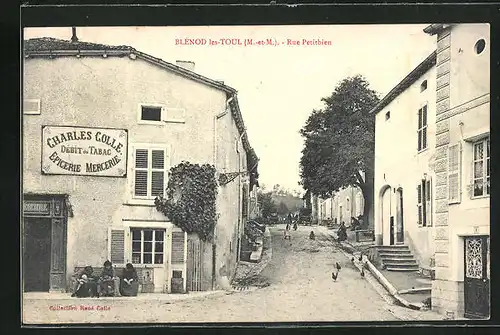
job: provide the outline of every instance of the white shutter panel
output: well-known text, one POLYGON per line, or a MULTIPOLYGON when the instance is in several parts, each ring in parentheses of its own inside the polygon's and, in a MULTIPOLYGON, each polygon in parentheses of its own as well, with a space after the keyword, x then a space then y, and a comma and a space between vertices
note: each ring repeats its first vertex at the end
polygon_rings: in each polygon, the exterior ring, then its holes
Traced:
POLYGON ((462 144, 458 143, 449 147, 448 158, 448 180, 449 196, 448 200, 450 204, 455 203, 460 203, 461 199, 461 145, 462 144))
POLYGON ((430 178, 426 180, 426 199, 425 197, 426 205, 426 221, 427 226, 432 226, 432 179, 430 178))
POLYGON ((125 230, 122 228, 109 227, 108 232, 108 242, 109 240, 108 247, 108 253, 110 261, 115 265, 118 264, 125 264, 125 230))
POLYGON ((185 258, 184 256, 185 246, 185 233, 183 232, 172 232, 172 236, 171 257, 171 262, 174 263, 183 263, 185 258))
POLYGON ((423 214, 422 211, 422 187, 420 183, 417 187, 417 222, 419 226, 421 226, 423 222, 422 221, 423 214))
POLYGON ((151 195, 155 197, 164 195, 165 167, 165 150, 153 149, 151 157, 152 165, 152 169, 151 180, 152 184, 151 189, 151 195))

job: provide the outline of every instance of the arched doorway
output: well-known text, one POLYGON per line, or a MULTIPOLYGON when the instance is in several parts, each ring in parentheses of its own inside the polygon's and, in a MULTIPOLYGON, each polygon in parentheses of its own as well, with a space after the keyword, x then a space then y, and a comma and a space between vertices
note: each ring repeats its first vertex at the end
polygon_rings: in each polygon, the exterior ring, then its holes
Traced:
POLYGON ((381 228, 383 243, 385 245, 389 244, 390 245, 394 244, 394 224, 393 219, 391 222, 391 187, 387 185, 381 191, 381 202, 380 200, 381 206, 381 228))
POLYGON ((403 195, 403 190, 401 187, 397 189, 396 196, 397 196, 396 201, 397 207, 396 205, 397 227, 397 237, 396 239, 397 243, 404 243, 404 224, 403 195))

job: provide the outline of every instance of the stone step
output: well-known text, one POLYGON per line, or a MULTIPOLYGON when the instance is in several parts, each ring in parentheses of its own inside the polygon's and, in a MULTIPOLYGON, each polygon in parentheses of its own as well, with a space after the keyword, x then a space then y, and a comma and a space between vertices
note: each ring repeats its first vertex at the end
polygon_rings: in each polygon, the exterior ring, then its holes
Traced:
POLYGON ((389 253, 385 253, 383 254, 379 254, 379 255, 381 259, 390 258, 400 258, 409 259, 413 259, 413 255, 410 253, 393 253, 387 254, 389 253))
POLYGON ((382 255, 411 255, 411 251, 409 250, 400 250, 396 251, 392 250, 382 250, 384 251, 379 251, 379 256, 380 254, 382 258, 382 255))
POLYGON ((382 258, 382 262, 387 265, 392 263, 397 264, 417 264, 417 261, 413 258, 382 258))
POLYGON ((416 268, 400 268, 390 267, 386 267, 386 270, 390 271, 403 272, 414 272, 418 271, 418 267, 416 268))
POLYGON ((384 262, 384 264, 388 270, 388 268, 399 269, 409 269, 418 270, 419 268, 417 264, 403 264, 397 263, 385 264, 384 262))

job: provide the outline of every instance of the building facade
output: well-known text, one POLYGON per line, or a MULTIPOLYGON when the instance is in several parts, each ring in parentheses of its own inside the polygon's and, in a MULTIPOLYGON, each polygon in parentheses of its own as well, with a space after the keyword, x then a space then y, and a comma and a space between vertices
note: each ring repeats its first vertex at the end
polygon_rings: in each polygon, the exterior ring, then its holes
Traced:
POLYGON ((468 24, 448 25, 434 24, 423 30, 428 34, 437 36, 437 50, 420 64, 381 101, 372 112, 376 113, 375 164, 375 230, 377 245, 407 244, 415 255, 421 266, 434 268, 435 274, 432 283, 432 308, 444 314, 471 317, 489 317, 489 246, 490 142, 489 138, 490 124, 489 24, 468 24))
POLYGON ((358 187, 349 186, 349 187, 339 190, 333 197, 326 199, 320 199, 320 212, 319 219, 321 224, 330 223, 339 224, 343 221, 348 227, 351 223, 351 218, 353 217, 357 218, 363 214, 364 206, 363 208, 364 200, 362 192, 358 187))
POLYGON ((71 283, 71 278, 76 269, 89 265, 99 268, 109 258, 117 268, 130 262, 139 270, 141 283, 152 292, 207 290, 224 285, 235 270, 248 200, 249 183, 248 172, 257 168, 257 158, 248 141, 234 89, 193 72, 193 62, 183 62, 173 65, 126 46, 117 47, 83 42, 42 38, 25 41, 23 69, 23 271, 24 291, 66 291, 71 283), (183 161, 200 164, 213 164, 218 172, 237 175, 230 181, 219 186, 217 201, 218 220, 213 244, 200 241, 195 234, 185 234, 154 207, 154 197, 163 195, 168 181, 168 170, 183 161))

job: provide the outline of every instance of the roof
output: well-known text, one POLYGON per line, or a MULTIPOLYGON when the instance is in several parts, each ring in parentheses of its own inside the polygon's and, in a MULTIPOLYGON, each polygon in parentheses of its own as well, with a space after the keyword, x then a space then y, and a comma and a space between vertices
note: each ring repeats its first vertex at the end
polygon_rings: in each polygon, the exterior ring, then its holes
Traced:
POLYGON ((413 84, 417 80, 426 72, 433 67, 436 63, 436 51, 434 51, 412 71, 399 83, 369 112, 375 114, 376 114, 384 108, 405 90, 413 84))
POLYGON ((194 72, 139 51, 130 46, 124 45, 115 46, 102 44, 79 41, 74 42, 70 41, 47 37, 29 39, 24 41, 24 54, 25 58, 38 57, 76 56, 80 55, 91 56, 114 56, 121 57, 126 56, 133 57, 137 57, 180 75, 226 92, 229 97, 233 97, 231 104, 231 111, 242 139, 243 146, 250 159, 247 161, 256 162, 248 168, 256 167, 258 160, 255 152, 249 142, 242 116, 236 96, 237 92, 234 88, 228 86, 223 83, 198 74, 194 72))
POLYGON ((428 26, 422 31, 430 35, 434 35, 450 27, 452 25, 448 24, 432 24, 428 26))

